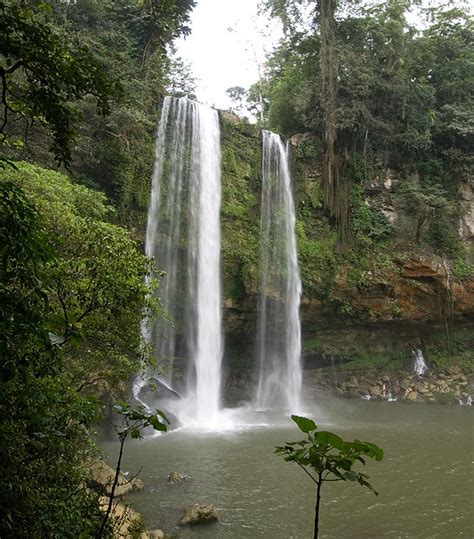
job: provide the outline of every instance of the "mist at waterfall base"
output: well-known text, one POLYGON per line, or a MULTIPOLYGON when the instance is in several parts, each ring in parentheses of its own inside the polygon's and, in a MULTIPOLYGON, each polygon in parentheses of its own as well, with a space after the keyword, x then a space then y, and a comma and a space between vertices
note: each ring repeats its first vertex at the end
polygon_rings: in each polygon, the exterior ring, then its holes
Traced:
POLYGON ((148 326, 145 321, 143 327, 144 339, 155 349, 161 371, 147 370, 135 381, 134 390, 136 400, 150 407, 157 403, 177 417, 177 424, 186 428, 225 429, 265 422, 255 411, 276 407, 287 413, 301 411, 301 330, 299 316, 301 285, 298 268, 295 232, 295 216, 288 159, 288 149, 277 134, 266 131, 262 134, 263 146, 261 222, 261 271, 257 349, 259 377, 253 402, 240 408, 226 409, 221 406, 221 392, 223 347, 220 266, 220 199, 221 191, 219 118, 215 110, 185 98, 166 97, 164 102, 156 142, 156 157, 146 235, 146 254, 155 258, 157 267, 163 271, 158 296, 168 317, 148 326), (150 389, 150 378, 158 388, 156 396, 150 389))

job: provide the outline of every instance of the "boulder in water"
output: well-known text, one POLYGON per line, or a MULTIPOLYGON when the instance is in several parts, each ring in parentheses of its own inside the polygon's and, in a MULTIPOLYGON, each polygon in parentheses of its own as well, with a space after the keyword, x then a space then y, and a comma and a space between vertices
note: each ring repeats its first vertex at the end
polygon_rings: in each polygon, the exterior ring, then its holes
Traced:
POLYGON ((173 471, 169 474, 167 479, 169 483, 174 484, 181 484, 189 479, 188 478, 188 477, 176 471, 173 471))
POLYGON ((180 521, 180 525, 185 526, 191 526, 201 524, 210 523, 218 521, 218 518, 216 508, 211 504, 196 504, 192 506, 187 508, 186 508, 183 516, 180 521))

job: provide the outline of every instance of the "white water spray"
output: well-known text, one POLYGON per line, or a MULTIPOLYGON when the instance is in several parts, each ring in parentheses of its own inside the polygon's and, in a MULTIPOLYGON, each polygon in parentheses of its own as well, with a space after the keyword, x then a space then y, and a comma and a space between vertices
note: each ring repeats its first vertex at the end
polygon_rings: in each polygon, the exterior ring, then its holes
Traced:
POLYGON ((412 357, 414 362, 413 367, 413 371, 416 375, 421 376, 425 373, 428 368, 425 361, 422 350, 418 348, 412 350, 412 357))
MULTIPOLYGON (((169 316, 169 320, 159 320, 149 329, 143 323, 143 336, 155 348, 160 367, 169 362, 162 381, 174 385, 173 367, 179 355, 187 357, 192 367, 188 374, 185 395, 177 412, 182 423, 214 425, 218 419, 220 404, 220 389, 222 350, 220 260, 220 137, 218 116, 216 111, 188 99, 165 97, 156 143, 156 156, 146 234, 146 254, 155 258, 157 267, 165 273, 160 282, 158 297, 169 316)), ((143 384, 138 381, 135 385, 137 396, 143 384)))
POLYGON ((259 380, 256 397, 256 406, 263 409, 272 406, 282 407, 292 412, 297 412, 300 408, 302 378, 301 355, 301 328, 299 316, 299 307, 302 288, 299 273, 295 232, 295 211, 292 193, 288 158, 290 149, 282 143, 279 135, 263 130, 262 196, 261 211, 261 260, 258 332, 258 352, 260 368, 259 380))

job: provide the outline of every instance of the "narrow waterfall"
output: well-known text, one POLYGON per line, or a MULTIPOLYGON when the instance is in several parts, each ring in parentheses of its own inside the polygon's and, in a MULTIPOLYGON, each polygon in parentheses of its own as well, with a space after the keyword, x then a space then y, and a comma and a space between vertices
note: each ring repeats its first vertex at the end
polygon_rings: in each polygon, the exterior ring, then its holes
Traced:
POLYGON ((165 273, 160 280, 158 295, 167 315, 166 319, 158 320, 144 335, 146 341, 154 347, 162 373, 159 377, 167 384, 180 383, 179 376, 183 370, 183 355, 188 363, 187 383, 182 380, 189 419, 195 422, 212 424, 219 412, 222 350, 220 261, 220 135, 217 111, 188 99, 165 97, 157 136, 155 161, 146 235, 146 254, 154 258, 158 269, 165 273))
POLYGON ((301 350, 301 327, 299 315, 300 296, 302 291, 298 265, 295 231, 295 211, 291 187, 291 180, 289 168, 289 148, 283 144, 278 134, 263 130, 262 194, 261 209, 261 258, 258 330, 258 351, 260 370, 256 399, 257 408, 266 408, 270 406, 278 406, 294 412, 299 411, 302 383, 301 350))
POLYGON ((416 348, 411 351, 413 363, 413 371, 416 375, 421 376, 425 373, 428 368, 426 364, 422 350, 418 348, 416 348))

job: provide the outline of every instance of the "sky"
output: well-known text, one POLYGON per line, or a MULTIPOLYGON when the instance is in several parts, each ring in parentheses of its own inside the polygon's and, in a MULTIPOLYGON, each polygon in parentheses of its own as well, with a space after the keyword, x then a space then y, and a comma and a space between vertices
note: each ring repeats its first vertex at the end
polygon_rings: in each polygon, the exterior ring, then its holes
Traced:
POLYGON ((225 91, 232 86, 241 86, 247 88, 258 80, 258 64, 263 62, 265 53, 279 38, 280 32, 275 26, 269 30, 265 26, 263 19, 257 15, 258 0, 199 0, 192 14, 191 24, 192 34, 185 39, 181 39, 176 43, 178 56, 190 64, 197 81, 197 97, 199 101, 225 110, 232 105, 225 91))
MULTIPOLYGON (((222 109, 229 109, 233 104, 226 94, 226 90, 233 86, 241 86, 246 89, 258 80, 258 64, 264 64, 265 53, 270 51, 282 35, 281 29, 276 21, 266 16, 258 16, 258 8, 259 0, 198 0, 191 16, 191 35, 176 42, 178 56, 191 65, 192 71, 197 81, 196 97, 201 102, 222 109)), ((446 0, 422 0, 424 5, 434 6, 446 3, 446 0)), ((415 12, 409 15, 409 22, 418 26, 421 22, 415 12)), ((467 6, 469 2, 458 0, 454 4, 467 6)))

